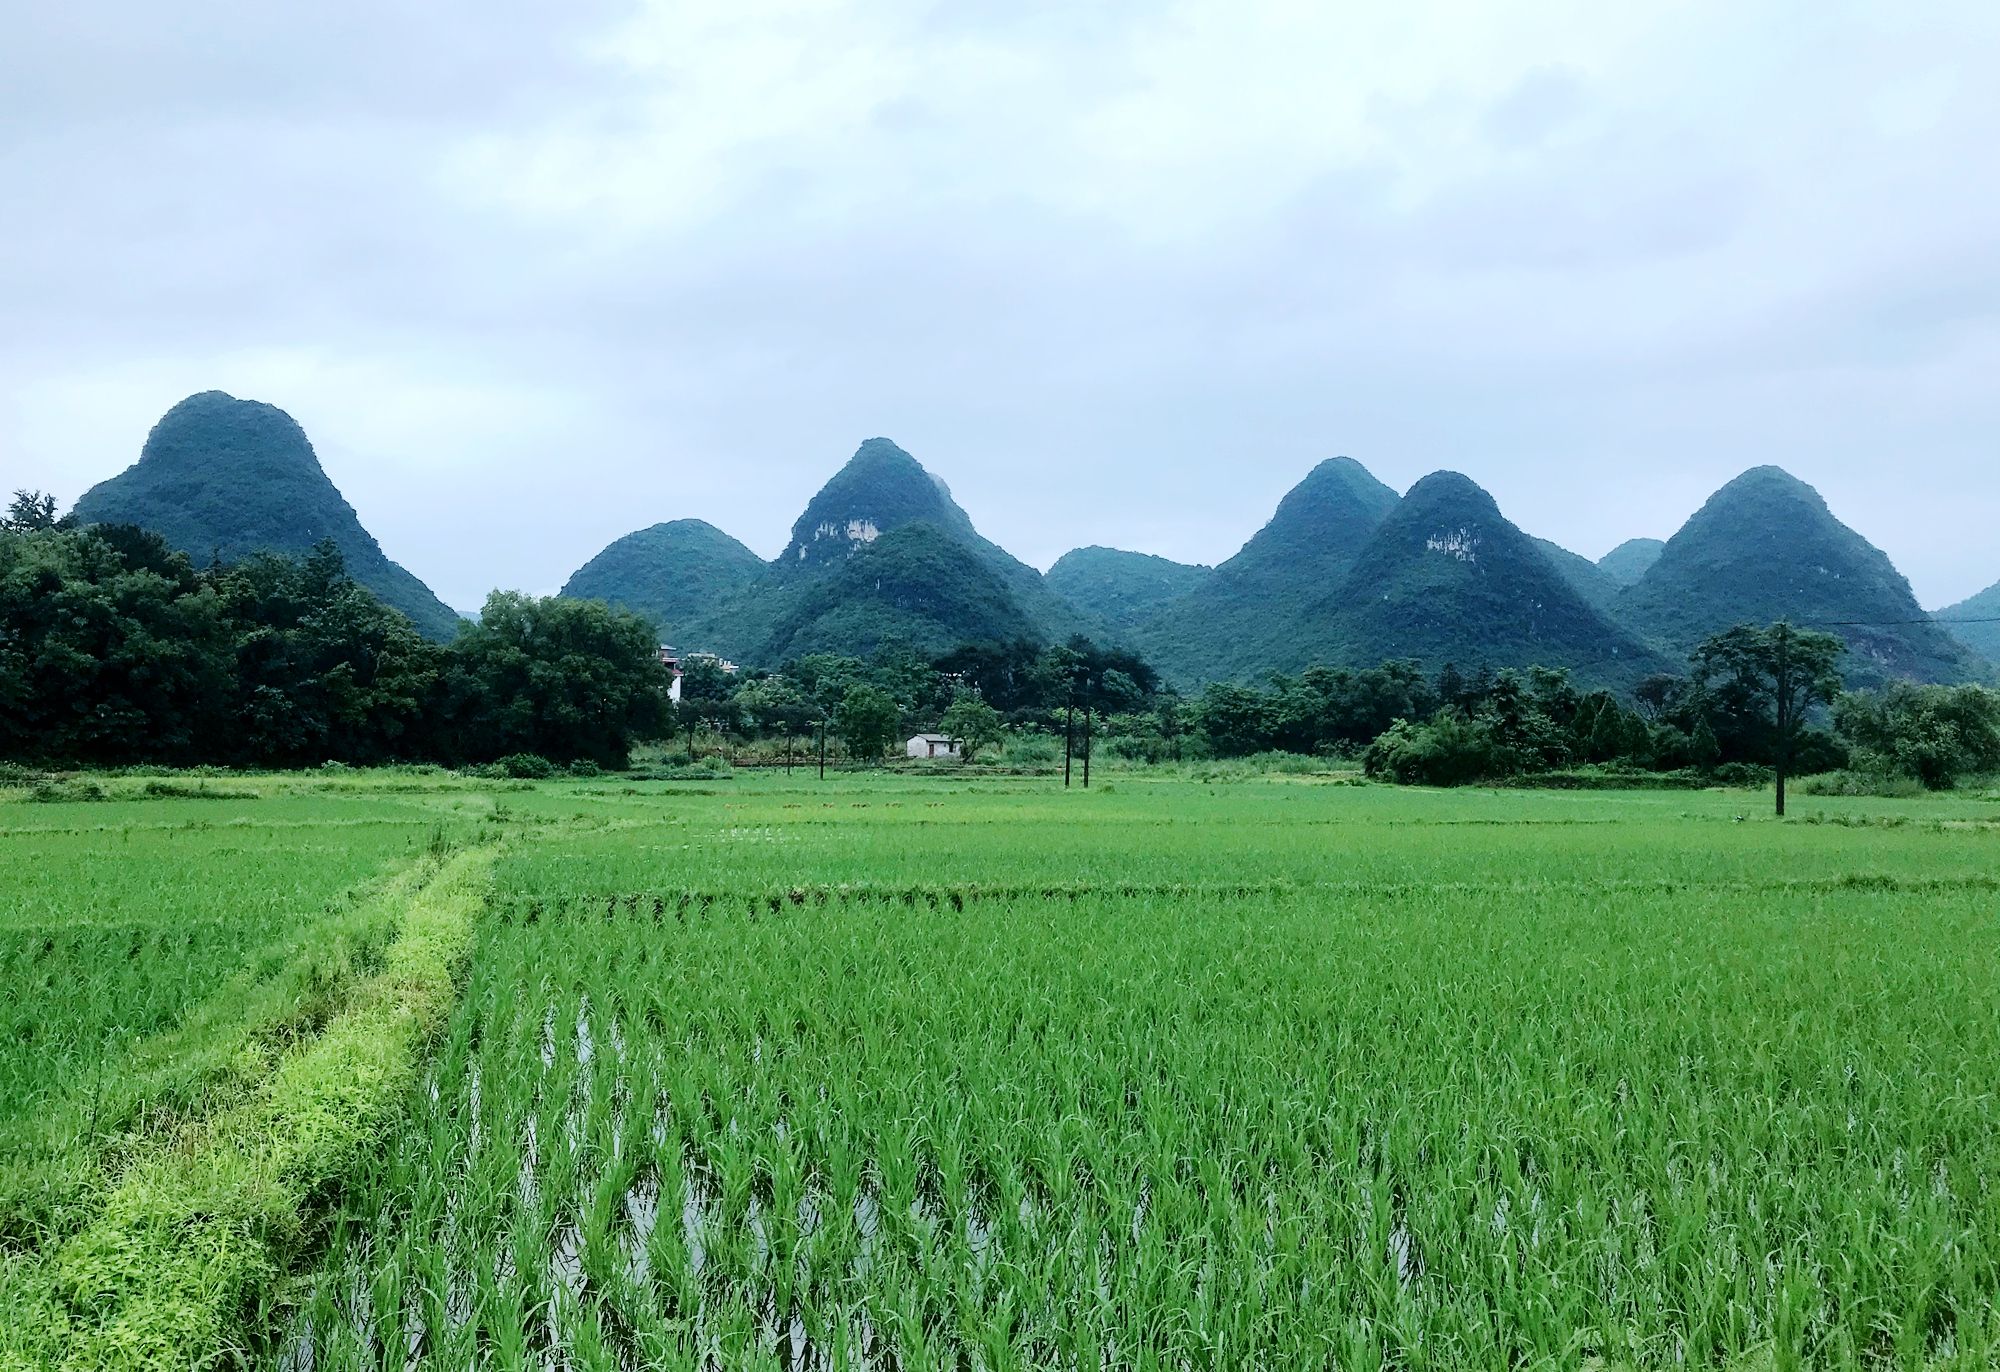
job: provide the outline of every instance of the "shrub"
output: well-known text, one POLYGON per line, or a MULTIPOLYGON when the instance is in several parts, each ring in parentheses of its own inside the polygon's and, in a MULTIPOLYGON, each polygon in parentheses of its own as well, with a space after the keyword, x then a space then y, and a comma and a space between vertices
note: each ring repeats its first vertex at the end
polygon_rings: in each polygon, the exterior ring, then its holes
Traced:
POLYGON ((1774 775, 1770 768, 1746 762, 1727 762, 1714 767, 1709 774, 1713 784, 1729 788, 1756 789, 1772 784, 1774 775))
POLYGON ((1926 789, 1918 778, 1882 769, 1855 769, 1851 768, 1807 778, 1799 787, 1801 793, 1816 796, 1873 797, 1886 798, 1912 798, 1923 795, 1926 789))
POLYGON ((1448 709, 1421 726, 1399 719, 1370 745, 1362 760, 1368 777, 1418 785, 1457 786, 1508 773, 1500 751, 1484 722, 1468 720, 1448 709))
POLYGON ((525 752, 512 754, 501 758, 494 764, 500 776, 511 779, 534 780, 548 779, 555 776, 557 769, 548 759, 538 754, 525 752))

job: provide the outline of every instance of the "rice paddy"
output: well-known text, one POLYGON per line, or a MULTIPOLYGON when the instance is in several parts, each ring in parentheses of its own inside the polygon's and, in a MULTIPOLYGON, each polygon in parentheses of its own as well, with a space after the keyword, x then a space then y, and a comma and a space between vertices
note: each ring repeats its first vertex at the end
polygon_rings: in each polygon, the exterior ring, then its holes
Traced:
MULTIPOLYGON (((452 997, 370 1145, 300 1197, 301 1219, 231 1336, 232 1358, 275 1368, 1425 1368, 1993 1367, 2000 1355, 2000 804, 1973 796, 1903 802, 1807 798, 1780 824, 1746 793, 1438 793, 1272 780, 1210 785, 1120 775, 1091 793, 946 776, 677 784, 561 783, 505 790, 452 780, 402 791, 370 778, 252 783, 257 798, 0 807, 0 864, 29 873, 60 851, 88 890, 161 888, 146 934, 241 918, 241 940, 171 944, 154 977, 174 993, 123 998, 117 969, 70 1010, 52 971, 26 983, 78 1046, 51 1068, 10 1040, 4 1069, 51 1101, 85 1090, 84 1071, 117 1080, 161 1042, 338 924, 379 962, 402 936, 367 894, 441 847, 492 854, 452 997)), ((8 937, 81 969, 107 961, 79 884, 46 879, 9 892, 8 937)), ((30 1266, 62 1235, 14 1241, 30 1266)), ((107 921, 130 948, 131 906, 107 921)))

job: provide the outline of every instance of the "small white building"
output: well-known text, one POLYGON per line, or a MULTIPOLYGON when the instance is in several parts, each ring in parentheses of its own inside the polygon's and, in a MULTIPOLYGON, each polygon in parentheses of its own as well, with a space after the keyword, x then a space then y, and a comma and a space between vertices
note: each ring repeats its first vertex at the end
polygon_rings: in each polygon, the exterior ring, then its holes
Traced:
POLYGON ((961 755, 958 741, 946 735, 930 733, 920 733, 907 740, 906 755, 911 758, 935 758, 958 759, 961 755))

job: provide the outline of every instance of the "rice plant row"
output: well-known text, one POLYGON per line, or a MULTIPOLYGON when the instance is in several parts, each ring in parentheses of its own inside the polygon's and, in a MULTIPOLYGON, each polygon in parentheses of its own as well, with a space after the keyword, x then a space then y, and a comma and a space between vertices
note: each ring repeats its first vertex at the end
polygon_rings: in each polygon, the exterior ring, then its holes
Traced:
MULTIPOLYGON (((1318 892, 1024 894, 977 905, 859 901, 770 913, 717 906, 708 919, 488 920, 468 994, 409 1125, 365 1181, 275 1358, 316 1369, 402 1365, 1006 1368, 1711 1366, 1760 1355, 1791 1365, 1990 1365, 2000 1276, 2000 1040, 2000 941, 1987 892, 1830 889, 1762 906, 1726 892, 1539 892, 1494 885, 1339 900, 1318 892)), ((568 869, 558 844, 515 866, 517 893, 568 869)))

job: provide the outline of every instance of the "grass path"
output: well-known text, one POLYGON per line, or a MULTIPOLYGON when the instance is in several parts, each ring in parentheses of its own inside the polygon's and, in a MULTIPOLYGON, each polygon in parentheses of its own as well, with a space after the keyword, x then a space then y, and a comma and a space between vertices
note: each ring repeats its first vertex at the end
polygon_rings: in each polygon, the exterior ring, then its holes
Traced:
POLYGON ((93 1221, 29 1270, 3 1274, 0 1295, 0 1368, 147 1369, 210 1366, 230 1358, 238 1330, 258 1317, 260 1300, 306 1240, 315 1203, 382 1134, 415 1078, 423 1045, 445 1020, 493 868, 495 849, 486 845, 431 863, 400 897, 408 902, 379 972, 358 984, 320 1034, 291 1048, 243 1099, 135 1155, 93 1221))

